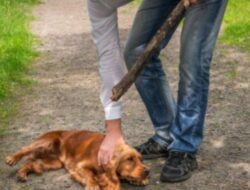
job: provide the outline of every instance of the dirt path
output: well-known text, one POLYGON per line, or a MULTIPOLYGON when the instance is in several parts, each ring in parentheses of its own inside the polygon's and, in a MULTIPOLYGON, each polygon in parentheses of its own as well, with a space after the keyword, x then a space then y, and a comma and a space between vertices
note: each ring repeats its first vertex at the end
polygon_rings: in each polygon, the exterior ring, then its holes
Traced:
MULTIPOLYGON (((34 15, 38 18, 32 25, 34 33, 41 38, 42 43, 38 48, 42 55, 36 62, 34 69, 31 73, 31 77, 38 82, 31 93, 21 99, 22 107, 19 114, 14 119, 6 136, 0 139, 0 190, 45 190, 82 189, 80 185, 71 180, 64 170, 49 172, 39 177, 31 175, 27 183, 20 183, 16 181, 15 174, 17 167, 11 168, 4 164, 4 157, 8 154, 28 143, 36 136, 46 131, 58 129, 86 129, 102 131, 104 117, 99 98, 99 85, 98 64, 95 49, 91 40, 89 23, 87 18, 85 0, 49 0, 35 8, 34 15)), ((185 182, 176 184, 163 184, 158 182, 160 171, 164 160, 160 159, 146 163, 151 167, 152 178, 150 185, 144 188, 137 188, 127 185, 123 185, 124 189, 130 190, 135 189, 158 190, 164 189, 169 190, 245 190, 250 189, 250 96, 250 78, 249 55, 240 52, 239 50, 220 45, 216 49, 211 75, 211 87, 209 105, 206 123, 205 139, 198 156, 200 166, 191 179, 185 182)), ((124 130, 128 144, 134 145, 144 141, 153 133, 150 121, 143 105, 134 88, 124 97, 124 130)), ((176 94, 178 75, 178 42, 180 31, 177 31, 176 35, 162 56, 169 79, 173 88, 173 93, 176 94)), ((120 10, 120 26, 123 47, 136 9, 131 5, 120 10)))

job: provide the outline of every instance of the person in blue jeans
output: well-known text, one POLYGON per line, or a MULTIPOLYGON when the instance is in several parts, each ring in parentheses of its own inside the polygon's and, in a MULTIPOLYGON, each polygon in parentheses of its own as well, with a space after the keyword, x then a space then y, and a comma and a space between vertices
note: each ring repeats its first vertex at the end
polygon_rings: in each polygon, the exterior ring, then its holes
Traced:
MULTIPOLYGON (((189 5, 183 19, 184 21, 181 36, 179 75, 179 84, 177 101, 173 98, 161 61, 159 57, 161 50, 165 48, 178 25, 173 28, 171 33, 166 37, 150 60, 150 62, 144 69, 135 82, 136 87, 146 107, 152 122, 155 132, 155 134, 143 144, 137 146, 136 149, 142 154, 144 159, 151 159, 161 157, 166 157, 166 161, 161 173, 161 181, 166 182, 176 182, 188 179, 197 167, 196 155, 203 138, 204 122, 207 106, 209 87, 209 72, 214 48, 227 4, 227 0, 183 0, 185 5, 189 5)), ((102 81, 101 99, 104 107, 106 120, 106 136, 100 148, 98 156, 98 160, 101 165, 106 165, 111 158, 116 145, 124 142, 121 127, 121 102, 112 102, 109 98, 111 95, 111 89, 123 77, 122 64, 123 59, 121 54, 117 23, 117 8, 131 1, 128 0, 88 0, 88 8, 93 30, 93 37, 99 54, 100 64, 100 70, 102 81)), ((136 15, 124 52, 124 57, 128 70, 132 67, 136 60, 143 52, 146 46, 180 0, 143 0, 136 15)))

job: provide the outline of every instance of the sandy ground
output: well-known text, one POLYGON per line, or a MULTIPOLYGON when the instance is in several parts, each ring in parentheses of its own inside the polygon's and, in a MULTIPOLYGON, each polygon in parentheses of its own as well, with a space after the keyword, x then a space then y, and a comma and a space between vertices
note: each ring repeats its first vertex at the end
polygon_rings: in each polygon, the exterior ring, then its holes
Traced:
MULTIPOLYGON (((19 113, 13 120, 6 136, 0 138, 0 190, 44 190, 83 189, 79 184, 71 180, 65 170, 52 171, 40 176, 31 175, 27 183, 21 183, 16 180, 15 173, 18 167, 10 168, 4 164, 4 157, 26 144, 43 132, 58 129, 85 129, 103 131, 103 122, 104 114, 99 99, 99 93, 100 79, 98 73, 98 63, 95 48, 91 40, 90 27, 86 11, 86 5, 84 0, 48 0, 40 5, 33 11, 36 18, 32 25, 34 33, 41 39, 41 44, 36 48, 41 52, 41 56, 37 59, 33 69, 30 74, 32 79, 38 81, 31 93, 20 99, 22 106, 19 113)), ((218 45, 215 52, 211 76, 211 86, 209 104, 206 123, 204 142, 198 154, 199 168, 190 180, 176 184, 164 184, 159 182, 159 176, 164 160, 160 159, 146 162, 151 169, 151 182, 146 188, 136 187, 124 184, 123 189, 131 190, 135 189, 158 190, 162 189, 171 190, 245 190, 250 189, 250 130, 249 126, 250 118, 250 78, 249 55, 229 46, 218 45)), ((145 141, 153 132, 151 124, 145 109, 135 89, 133 87, 124 98, 124 104, 123 127, 127 142, 132 145, 138 144, 145 141)), ((178 76, 179 29, 172 41, 161 56, 173 90, 176 95, 178 76)), ((120 31, 123 48, 136 10, 135 6, 130 5, 121 9, 119 15, 120 31)))

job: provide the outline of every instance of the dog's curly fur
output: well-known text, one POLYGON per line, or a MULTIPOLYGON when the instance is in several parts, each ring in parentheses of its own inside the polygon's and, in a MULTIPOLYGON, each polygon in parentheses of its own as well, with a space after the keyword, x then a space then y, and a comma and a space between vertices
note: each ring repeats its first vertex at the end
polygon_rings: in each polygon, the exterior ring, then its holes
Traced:
POLYGON ((17 176, 22 181, 26 181, 28 173, 42 174, 44 171, 57 169, 65 167, 73 179, 79 182, 83 185, 85 185, 87 190, 120 190, 120 179, 123 179, 139 185, 146 185, 148 181, 148 170, 141 160, 142 160, 141 155, 133 148, 126 145, 120 145, 116 147, 113 157, 107 166, 103 167, 99 166, 97 162, 97 156, 99 148, 104 138, 104 135, 95 132, 85 131, 55 131, 49 132, 41 136, 29 145, 24 147, 14 154, 6 157, 6 163, 11 166, 15 165, 20 160, 24 158, 24 163, 18 171, 17 176))

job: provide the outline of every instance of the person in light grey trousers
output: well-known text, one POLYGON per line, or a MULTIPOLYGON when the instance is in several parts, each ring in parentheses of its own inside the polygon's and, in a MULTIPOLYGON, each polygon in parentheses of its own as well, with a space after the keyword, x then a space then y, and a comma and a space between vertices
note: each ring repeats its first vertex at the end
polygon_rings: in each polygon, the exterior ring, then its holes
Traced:
MULTIPOLYGON (((136 149, 142 154, 144 159, 151 159, 161 157, 166 157, 166 161, 161 173, 161 181, 166 182, 176 182, 188 179, 191 175, 193 170, 197 168, 196 154, 203 139, 204 121, 206 112, 209 88, 209 73, 213 51, 227 4, 227 0, 182 0, 187 7, 184 17, 184 21, 181 36, 180 60, 179 73, 180 77, 177 102, 172 96, 169 86, 159 55, 161 51, 168 43, 171 37, 178 25, 173 28, 171 34, 166 37, 150 60, 150 64, 146 66, 135 82, 136 87, 146 107, 154 128, 155 134, 143 144, 137 146, 136 149)), ((113 155, 114 147, 118 144, 124 143, 121 127, 121 101, 113 102, 110 100, 112 87, 120 81, 124 74, 122 66, 124 59, 128 69, 132 67, 138 57, 144 50, 147 44, 180 0, 143 0, 136 15, 131 31, 128 38, 124 53, 121 52, 117 20, 117 9, 121 6, 131 2, 130 0, 88 0, 88 9, 93 31, 92 32, 94 41, 97 47, 100 63, 100 72, 102 83, 100 98, 104 108, 106 125, 106 136, 99 150, 98 159, 99 164, 103 165, 107 164, 113 155)))

